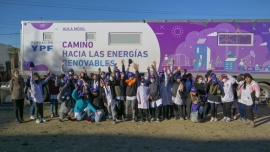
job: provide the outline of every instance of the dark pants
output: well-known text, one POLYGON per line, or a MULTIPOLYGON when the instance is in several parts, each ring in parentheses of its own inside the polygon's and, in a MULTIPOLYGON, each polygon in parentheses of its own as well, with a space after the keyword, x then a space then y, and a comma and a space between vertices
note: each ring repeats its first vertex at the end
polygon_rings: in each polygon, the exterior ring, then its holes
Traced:
POLYGON ((14 105, 14 110, 17 121, 18 120, 20 119, 23 120, 23 116, 24 104, 24 99, 19 99, 17 100, 12 100, 14 105), (20 118, 19 116, 20 114, 20 118))
POLYGON ((234 102, 226 102, 224 103, 223 104, 223 116, 226 117, 230 118, 231 116, 231 107, 233 103, 234 102))
POLYGON ((179 105, 175 104, 174 106, 175 110, 175 117, 178 118, 179 116, 183 118, 185 118, 186 110, 185 111, 186 107, 185 105, 179 105))
POLYGON ((164 118, 169 119, 169 105, 164 105, 163 108, 163 118, 166 119, 164 118))
POLYGON ((170 118, 174 117, 174 105, 169 105, 169 112, 170 118))
POLYGON ((162 111, 162 107, 164 106, 161 105, 157 107, 156 108, 156 114, 158 119, 161 119, 162 111))
POLYGON ((209 102, 207 102, 206 104, 205 102, 204 109, 207 109, 205 111, 205 115, 206 117, 209 113, 211 109, 211 106, 209 102), (205 107, 206 105, 206 108, 205 107))
POLYGON ((42 120, 44 118, 43 115, 43 103, 39 103, 35 102, 34 101, 35 107, 36 118, 39 119, 39 114, 42 120))
POLYGON ((149 109, 139 109, 139 113, 141 118, 141 121, 145 121, 143 120, 147 119, 145 120, 149 121, 149 109))
POLYGON ((217 118, 217 112, 218 104, 212 103, 210 103, 211 107, 211 117, 217 118))
POLYGON ((188 119, 190 119, 191 110, 191 106, 192 104, 191 100, 187 100, 186 111, 188 119))
POLYGON ((124 102, 124 100, 117 100, 116 98, 116 111, 118 116, 120 116, 125 115, 124 102))
POLYGON ((58 100, 56 99, 50 99, 50 110, 51 114, 58 114, 58 100), (55 106, 55 112, 54 112, 53 108, 54 109, 55 106))
POLYGON ((245 105, 246 114, 246 118, 249 120, 254 121, 254 113, 253 112, 254 104, 253 104, 249 106, 245 105))
POLYGON ((245 105, 239 102, 238 103, 238 108, 240 115, 241 118, 246 118, 246 114, 245 105))

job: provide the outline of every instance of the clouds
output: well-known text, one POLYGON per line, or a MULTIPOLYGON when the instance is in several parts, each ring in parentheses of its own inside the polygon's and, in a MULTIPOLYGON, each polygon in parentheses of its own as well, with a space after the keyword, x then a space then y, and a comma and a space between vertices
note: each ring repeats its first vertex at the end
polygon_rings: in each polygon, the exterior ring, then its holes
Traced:
POLYGON ((207 35, 208 36, 217 36, 217 32, 214 32, 207 35))
POLYGON ((267 46, 267 42, 263 42, 265 43, 261 43, 260 46, 267 46))

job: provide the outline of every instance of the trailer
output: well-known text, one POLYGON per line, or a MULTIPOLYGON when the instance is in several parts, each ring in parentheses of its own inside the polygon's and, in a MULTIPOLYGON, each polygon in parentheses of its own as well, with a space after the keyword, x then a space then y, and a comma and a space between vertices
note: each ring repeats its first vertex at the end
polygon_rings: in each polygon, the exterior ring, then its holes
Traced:
POLYGON ((22 21, 21 40, 21 52, 20 59, 22 72, 27 74, 29 72, 28 61, 34 62, 36 66, 35 70, 45 73, 49 69, 55 73, 59 73, 61 63, 64 62, 66 67, 71 68, 78 72, 84 67, 91 72, 96 72, 100 66, 104 70, 106 70, 109 62, 112 66, 124 59, 132 59, 135 63, 139 63, 139 68, 140 72, 146 72, 147 66, 151 65, 155 59, 160 70, 166 65, 171 64, 173 60, 175 65, 187 70, 192 73, 199 74, 203 74, 212 67, 215 67, 215 73, 228 73, 232 75, 237 75, 241 73, 251 73, 260 85, 263 99, 268 99, 270 92, 270 82, 269 78, 270 70, 270 24, 269 20, 155 20, 151 21, 143 20, 141 21, 22 21))

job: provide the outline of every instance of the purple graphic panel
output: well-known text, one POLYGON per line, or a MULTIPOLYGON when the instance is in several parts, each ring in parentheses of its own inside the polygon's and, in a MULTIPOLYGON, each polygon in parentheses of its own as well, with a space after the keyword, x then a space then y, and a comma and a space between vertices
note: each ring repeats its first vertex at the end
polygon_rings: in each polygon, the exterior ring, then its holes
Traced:
POLYGON ((39 30, 43 30, 47 29, 51 27, 53 23, 31 23, 31 25, 35 28, 39 30))

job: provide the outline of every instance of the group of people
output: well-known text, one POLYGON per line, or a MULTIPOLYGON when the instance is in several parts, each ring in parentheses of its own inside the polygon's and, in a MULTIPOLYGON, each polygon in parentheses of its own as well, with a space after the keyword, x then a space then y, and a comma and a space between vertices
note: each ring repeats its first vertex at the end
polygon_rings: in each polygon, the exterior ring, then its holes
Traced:
POLYGON ((70 120, 80 121, 86 119, 89 123, 94 122, 99 122, 103 120, 112 120, 114 124, 122 120, 130 120, 144 122, 156 121, 158 122, 171 119, 189 120, 195 122, 203 121, 211 113, 210 121, 214 122, 218 121, 218 105, 222 105, 223 116, 222 121, 230 122, 233 119, 237 119, 237 108, 241 116, 238 119, 254 127, 254 117, 253 108, 258 102, 260 94, 260 88, 249 73, 241 74, 237 76, 231 76, 228 74, 223 74, 219 77, 213 72, 214 68, 208 71, 205 76, 197 75, 194 80, 192 73, 187 73, 187 69, 181 74, 181 67, 174 68, 173 64, 170 66, 166 65, 162 70, 158 71, 155 60, 151 66, 147 68, 148 73, 146 78, 145 73, 139 73, 139 64, 133 63, 134 73, 129 62, 126 70, 124 60, 121 61, 122 66, 120 71, 116 63, 111 71, 111 64, 108 64, 108 71, 104 72, 99 68, 98 73, 88 75, 85 66, 79 75, 75 74, 73 69, 64 70, 64 62, 61 66, 62 75, 56 76, 49 71, 46 79, 42 80, 37 72, 34 73, 34 64, 30 64, 31 75, 28 76, 26 81, 20 76, 18 70, 14 70, 13 77, 10 82, 10 89, 15 109, 16 120, 21 123, 24 123, 23 114, 23 104, 25 96, 29 100, 31 105, 30 112, 30 119, 36 120, 36 123, 46 122, 43 115, 44 89, 43 91, 44 83, 48 85, 50 96, 50 107, 51 117, 59 117, 59 121, 63 121, 66 117, 70 120), (58 112, 58 102, 62 103, 61 104, 58 112))

